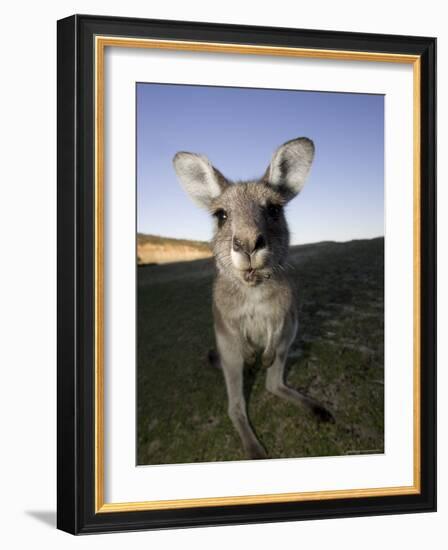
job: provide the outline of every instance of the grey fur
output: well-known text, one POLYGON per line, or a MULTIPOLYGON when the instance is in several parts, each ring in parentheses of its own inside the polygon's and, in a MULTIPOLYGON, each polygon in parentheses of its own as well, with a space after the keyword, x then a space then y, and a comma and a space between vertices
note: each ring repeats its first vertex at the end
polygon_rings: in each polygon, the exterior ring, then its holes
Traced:
POLYGON ((219 361, 224 375, 228 397, 228 413, 241 439, 248 458, 267 458, 266 451, 257 438, 249 422, 243 390, 244 364, 251 364, 260 353, 263 366, 267 369, 266 390, 300 405, 306 405, 326 420, 332 419, 331 414, 315 401, 286 385, 284 369, 289 348, 295 337, 298 325, 295 297, 293 287, 288 278, 286 267, 289 245, 289 231, 282 207, 301 191, 311 166, 315 147, 310 139, 299 138, 283 144, 274 154, 270 165, 261 180, 235 183, 229 182, 204 156, 180 152, 174 158, 175 169, 183 187, 196 203, 208 209, 216 220, 212 244, 217 270, 213 292, 213 309, 215 336, 219 356, 214 356, 214 363, 219 361))

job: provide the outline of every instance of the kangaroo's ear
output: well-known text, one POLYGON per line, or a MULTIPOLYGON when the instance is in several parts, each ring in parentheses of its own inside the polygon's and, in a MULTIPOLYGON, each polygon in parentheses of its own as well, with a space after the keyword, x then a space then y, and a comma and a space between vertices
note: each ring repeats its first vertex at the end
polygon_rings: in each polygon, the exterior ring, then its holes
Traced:
POLYGON ((180 181, 182 186, 197 205, 204 208, 210 208, 212 201, 220 195, 229 184, 222 174, 212 166, 208 159, 204 156, 187 152, 178 152, 174 157, 173 162, 176 173, 180 181))
POLYGON ((314 156, 314 144, 310 139, 303 137, 286 142, 278 148, 274 153, 271 163, 266 172, 263 178, 264 181, 281 192, 285 194, 288 199, 292 198, 302 190, 309 172, 314 156))

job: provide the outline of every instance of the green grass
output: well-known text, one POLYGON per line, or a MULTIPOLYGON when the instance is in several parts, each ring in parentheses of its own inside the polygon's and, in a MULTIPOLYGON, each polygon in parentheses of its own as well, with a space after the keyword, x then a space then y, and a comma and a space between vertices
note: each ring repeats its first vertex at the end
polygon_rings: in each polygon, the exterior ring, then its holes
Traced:
MULTIPOLYGON (((336 418, 336 424, 322 424, 305 411, 266 392, 264 388, 265 374, 260 366, 247 371, 247 379, 252 387, 249 403, 249 412, 252 423, 270 458, 322 456, 384 451, 384 303, 383 260, 384 238, 344 243, 323 243, 293 247, 291 257, 299 298, 300 323, 297 338, 292 347, 288 361, 288 383, 329 406, 336 418)), ((214 347, 211 301, 213 274, 213 262, 207 260, 156 266, 143 266, 138 268, 138 431, 137 464, 187 463, 245 459, 239 439, 227 415, 227 400, 222 373, 208 365, 207 352, 214 347)))

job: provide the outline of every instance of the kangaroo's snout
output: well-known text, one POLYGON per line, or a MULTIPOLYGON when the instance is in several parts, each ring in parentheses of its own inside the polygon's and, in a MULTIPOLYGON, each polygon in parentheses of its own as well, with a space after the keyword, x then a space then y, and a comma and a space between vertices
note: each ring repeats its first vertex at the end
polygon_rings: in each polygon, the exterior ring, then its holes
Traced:
POLYGON ((238 271, 242 272, 251 271, 251 277, 248 277, 246 272, 242 274, 242 279, 247 283, 254 283, 258 281, 255 271, 261 269, 265 266, 268 252, 267 247, 267 241, 265 236, 257 230, 259 228, 253 228, 250 232, 246 231, 233 235, 232 240, 230 254, 231 260, 233 265, 238 271))
POLYGON ((227 246, 232 266, 238 279, 245 284, 253 285, 262 283, 265 279, 260 271, 266 269, 270 252, 269 237, 269 229, 264 214, 264 210, 260 203, 261 199, 252 193, 249 187, 239 189, 235 187, 235 191, 241 191, 245 194, 239 196, 238 194, 232 198, 232 205, 228 203, 227 207, 232 213, 228 230, 230 239, 222 239, 223 246, 227 246))
POLYGON ((262 249, 266 247, 266 238, 261 234, 257 234, 253 238, 245 239, 241 239, 234 235, 232 244, 234 252, 243 252, 250 256, 250 255, 258 250, 262 249))

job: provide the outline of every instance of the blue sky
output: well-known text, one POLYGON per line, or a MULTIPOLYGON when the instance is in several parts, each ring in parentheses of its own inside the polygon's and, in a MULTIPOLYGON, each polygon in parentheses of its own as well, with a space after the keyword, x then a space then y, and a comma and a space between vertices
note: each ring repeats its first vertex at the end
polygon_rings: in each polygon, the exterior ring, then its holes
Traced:
POLYGON ((310 137, 315 143, 316 155, 308 180, 301 194, 291 201, 287 208, 292 244, 296 244, 328 240, 343 241, 384 235, 384 96, 380 95, 234 88, 137 83, 137 224, 139 232, 186 239, 208 240, 212 232, 212 223, 208 214, 195 206, 179 185, 172 166, 172 157, 179 150, 204 154, 228 178, 238 180, 257 178, 263 174, 275 149, 285 141, 302 136, 310 137))

